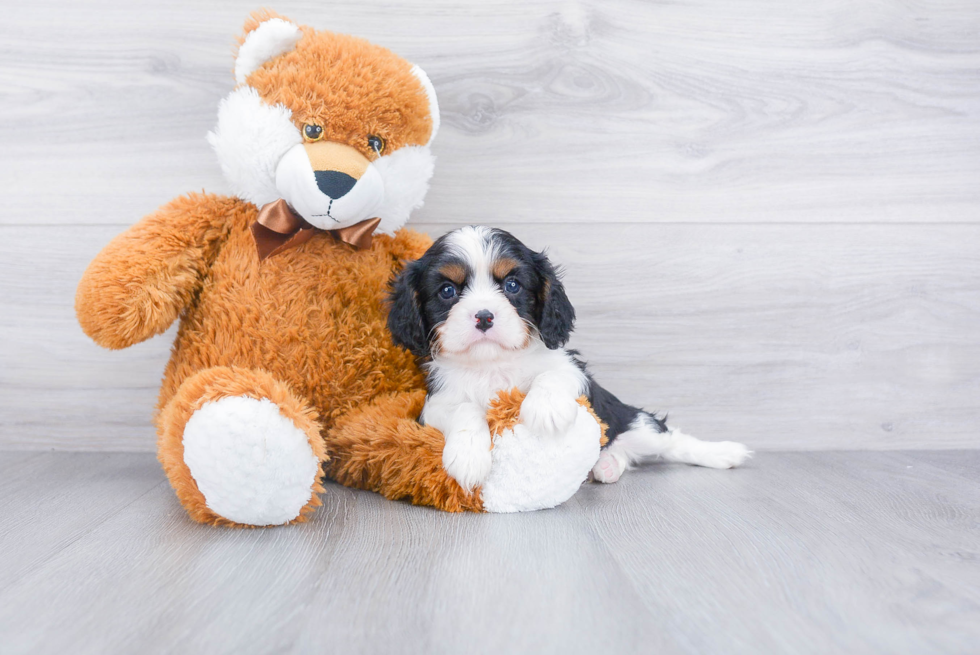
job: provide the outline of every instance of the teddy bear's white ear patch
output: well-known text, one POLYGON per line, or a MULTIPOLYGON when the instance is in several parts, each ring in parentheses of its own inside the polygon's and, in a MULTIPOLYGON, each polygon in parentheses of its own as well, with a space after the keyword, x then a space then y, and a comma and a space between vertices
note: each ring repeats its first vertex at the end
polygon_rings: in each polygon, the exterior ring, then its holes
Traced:
POLYGON ((428 143, 432 142, 440 126, 440 112, 437 97, 433 85, 424 70, 417 65, 413 65, 411 71, 419 80, 425 91, 429 101, 430 114, 432 122, 432 131, 428 143))
POLYGON ((237 84, 244 84, 248 76, 268 61, 293 49, 302 36, 302 32, 296 24, 279 18, 272 18, 262 23, 247 35, 244 42, 240 47, 235 63, 235 75, 237 84))

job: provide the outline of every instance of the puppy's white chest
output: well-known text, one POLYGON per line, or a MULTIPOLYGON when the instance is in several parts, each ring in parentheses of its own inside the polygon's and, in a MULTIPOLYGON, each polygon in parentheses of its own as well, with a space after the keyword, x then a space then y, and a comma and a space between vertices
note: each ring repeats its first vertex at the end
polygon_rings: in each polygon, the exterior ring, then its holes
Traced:
POLYGON ((527 393, 534 376, 525 371, 517 369, 500 367, 501 368, 492 368, 482 371, 471 371, 454 382, 460 385, 459 389, 470 395, 471 400, 485 406, 501 391, 516 388, 527 393))

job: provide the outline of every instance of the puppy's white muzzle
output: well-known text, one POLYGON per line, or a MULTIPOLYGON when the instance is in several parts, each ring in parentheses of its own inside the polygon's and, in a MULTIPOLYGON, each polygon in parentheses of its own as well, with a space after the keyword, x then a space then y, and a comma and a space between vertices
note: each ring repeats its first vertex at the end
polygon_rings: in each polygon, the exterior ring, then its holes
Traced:
POLYGON ((459 302, 450 310, 449 315, 440 332, 440 345, 444 352, 460 354, 468 351, 470 355, 483 359, 503 350, 516 350, 528 346, 528 335, 526 325, 514 308, 499 290, 493 288, 489 280, 475 284, 475 289, 464 291, 459 302), (489 325, 478 317, 485 313, 494 317, 489 325))

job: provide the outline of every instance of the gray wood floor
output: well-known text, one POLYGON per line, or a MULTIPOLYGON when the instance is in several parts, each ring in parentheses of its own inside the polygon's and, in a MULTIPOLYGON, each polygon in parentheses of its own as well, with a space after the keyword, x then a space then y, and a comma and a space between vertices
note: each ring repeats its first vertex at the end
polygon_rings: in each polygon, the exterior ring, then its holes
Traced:
POLYGON ((258 653, 273 652, 414 653, 509 652, 572 653, 975 653, 980 633, 980 451, 896 452, 762 453, 743 470, 719 471, 652 464, 627 475, 618 486, 585 486, 571 502, 556 510, 520 515, 448 515, 329 484, 322 509, 309 524, 284 529, 232 530, 201 527, 186 519, 151 454, 0 453, 0 653, 258 653))

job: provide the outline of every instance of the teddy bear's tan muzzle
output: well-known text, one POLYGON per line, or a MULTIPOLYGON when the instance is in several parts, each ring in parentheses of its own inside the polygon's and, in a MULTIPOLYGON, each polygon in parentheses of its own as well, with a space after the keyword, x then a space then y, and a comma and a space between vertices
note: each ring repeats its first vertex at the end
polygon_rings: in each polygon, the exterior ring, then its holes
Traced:
POLYGON ((351 146, 335 142, 321 141, 313 143, 305 143, 304 148, 314 173, 317 185, 321 192, 333 199, 341 198, 352 189, 370 165, 369 159, 351 146))

